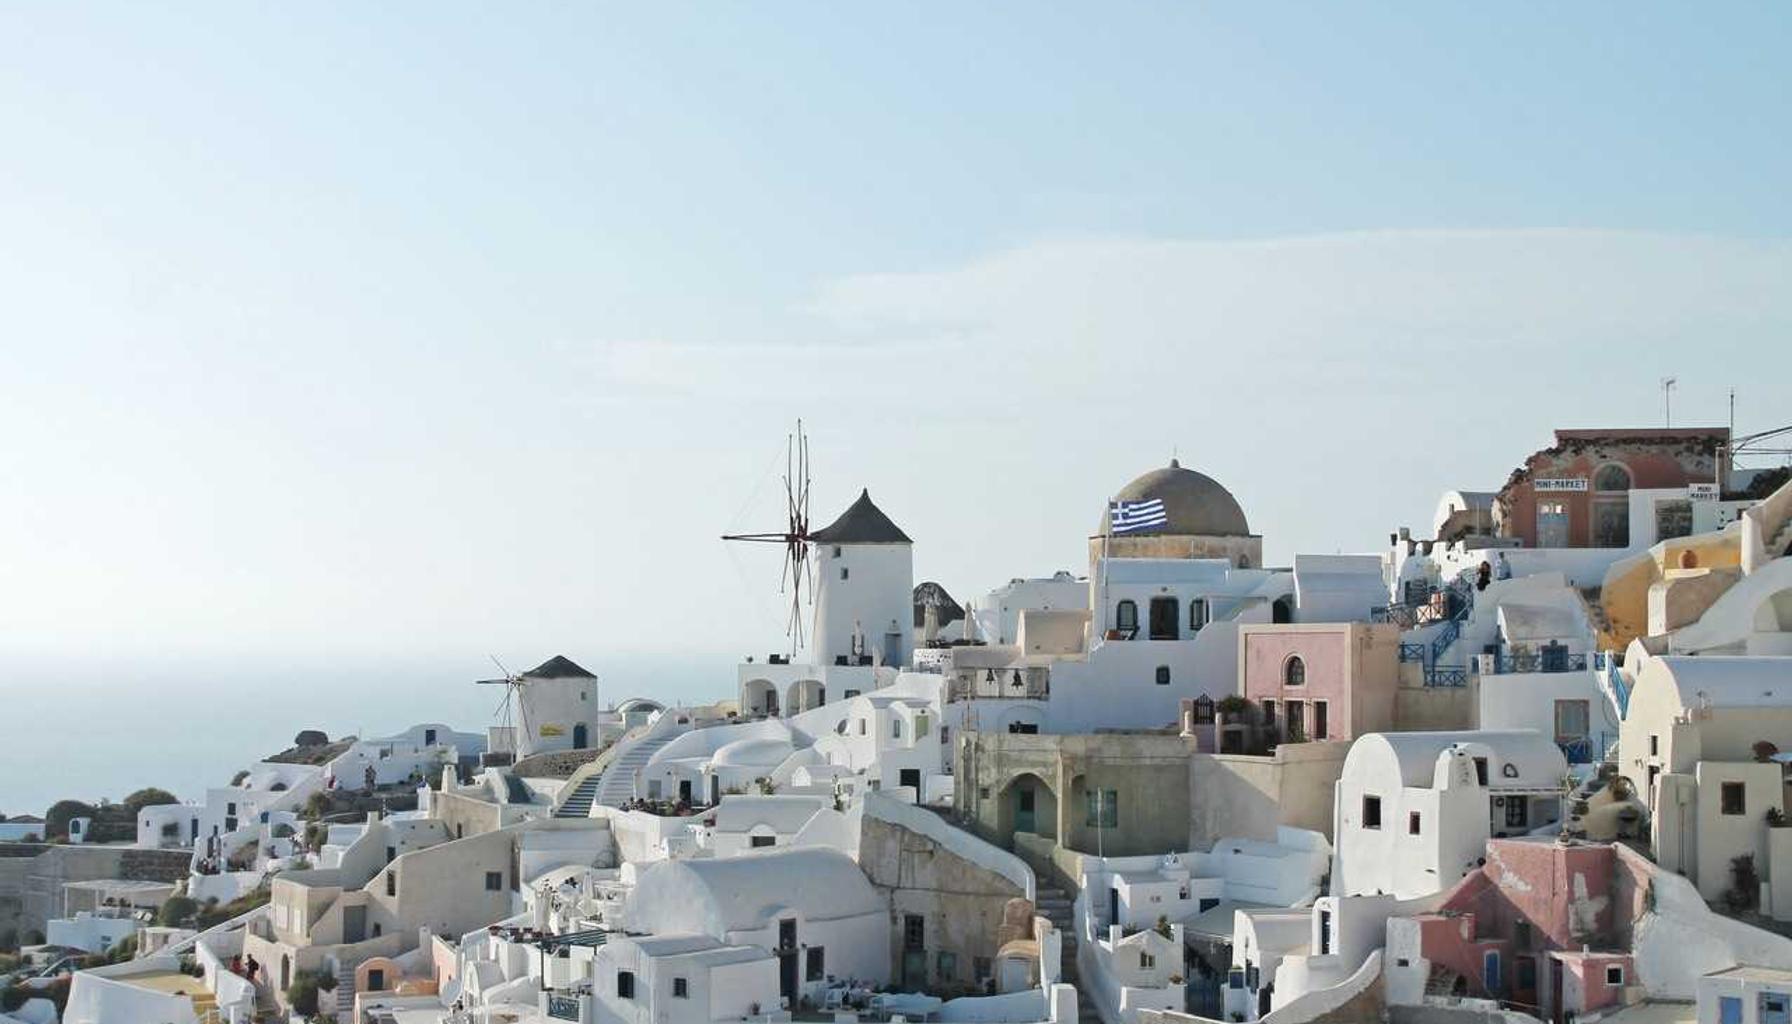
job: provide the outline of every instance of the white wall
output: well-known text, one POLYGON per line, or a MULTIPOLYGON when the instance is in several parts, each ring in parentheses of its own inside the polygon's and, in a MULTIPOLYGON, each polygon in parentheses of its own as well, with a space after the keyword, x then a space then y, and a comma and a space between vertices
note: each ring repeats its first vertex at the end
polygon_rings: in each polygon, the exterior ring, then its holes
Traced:
POLYGON ((839 656, 851 655, 855 627, 862 633, 865 653, 873 655, 877 664, 901 665, 908 661, 913 625, 913 549, 911 544, 815 544, 814 556, 816 570, 815 635, 812 646, 817 664, 831 667, 839 656), (900 651, 888 651, 888 633, 895 633, 900 651))

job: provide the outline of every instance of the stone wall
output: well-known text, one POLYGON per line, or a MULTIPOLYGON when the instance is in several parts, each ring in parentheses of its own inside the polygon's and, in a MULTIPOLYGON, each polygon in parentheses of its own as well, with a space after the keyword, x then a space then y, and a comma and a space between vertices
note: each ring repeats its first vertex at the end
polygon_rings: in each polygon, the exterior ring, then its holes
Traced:
POLYGON ((186 878, 191 853, 184 850, 152 850, 129 847, 93 846, 46 846, 33 858, 0 858, 0 928, 6 927, 4 917, 9 907, 17 906, 17 925, 23 931, 46 929, 48 918, 61 916, 63 907, 63 885, 70 882, 113 879, 171 882, 186 878))
POLYGON ((1027 895, 1014 882, 949 851, 930 838, 902 826, 867 815, 862 820, 858 864, 876 888, 889 897, 891 908, 891 977, 912 986, 920 980, 903 976, 905 918, 916 914, 924 919, 926 985, 931 989, 973 991, 977 961, 982 959, 986 970, 993 969, 1004 911, 1009 901, 1027 895), (949 954, 948 973, 942 973, 941 952, 949 954))

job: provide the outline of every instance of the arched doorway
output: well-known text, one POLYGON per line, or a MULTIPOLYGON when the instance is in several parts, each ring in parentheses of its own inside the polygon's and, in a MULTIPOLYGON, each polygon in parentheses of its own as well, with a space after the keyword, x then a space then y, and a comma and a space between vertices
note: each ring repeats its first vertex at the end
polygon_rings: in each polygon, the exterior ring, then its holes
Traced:
POLYGON ((1293 623, 1293 596, 1285 595, 1276 599, 1272 605, 1272 623, 1279 624, 1293 623))
POLYGON ((1001 793, 1000 821, 1005 832, 1030 834, 1046 838, 1057 838, 1057 796, 1043 778, 1031 773, 1024 773, 1011 780, 1001 793))
POLYGON ((821 681, 816 679, 802 679, 794 682, 789 686, 784 705, 790 715, 818 708, 825 703, 825 688, 821 681))
POLYGON ((574 726, 573 733, 573 742, 572 744, 575 749, 584 749, 589 746, 587 725, 583 723, 579 723, 574 726))
POLYGON ((751 716, 776 716, 779 712, 778 692, 776 686, 768 679, 759 678, 750 680, 743 685, 742 696, 742 713, 751 716))

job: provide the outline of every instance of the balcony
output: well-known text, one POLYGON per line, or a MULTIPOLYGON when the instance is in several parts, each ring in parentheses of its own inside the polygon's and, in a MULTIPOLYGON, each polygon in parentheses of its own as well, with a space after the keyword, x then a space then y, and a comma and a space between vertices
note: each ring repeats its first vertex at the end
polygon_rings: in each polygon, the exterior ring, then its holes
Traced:
POLYGON ((1041 667, 1028 668, 970 669, 958 671, 949 681, 948 702, 954 702, 975 699, 1019 699, 1042 700, 1049 699, 1049 669, 1041 667))
POLYGON ((1570 653, 1565 650, 1544 649, 1540 651, 1501 652, 1496 654, 1482 655, 1480 661, 1482 675, 1498 675, 1524 673, 1559 673, 1585 671, 1589 669, 1589 656, 1584 653, 1570 653))

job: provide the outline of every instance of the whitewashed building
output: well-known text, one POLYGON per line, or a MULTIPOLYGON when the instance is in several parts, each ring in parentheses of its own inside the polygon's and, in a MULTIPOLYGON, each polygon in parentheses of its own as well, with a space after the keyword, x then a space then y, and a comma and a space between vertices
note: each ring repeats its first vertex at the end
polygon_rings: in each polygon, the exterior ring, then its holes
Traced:
POLYGON ((1448 889, 1481 864, 1489 837, 1527 834, 1560 821, 1567 761, 1552 739, 1531 731, 1467 731, 1461 732, 1367 734, 1353 742, 1336 789, 1332 894, 1349 896, 1387 894, 1406 899, 1448 889))

